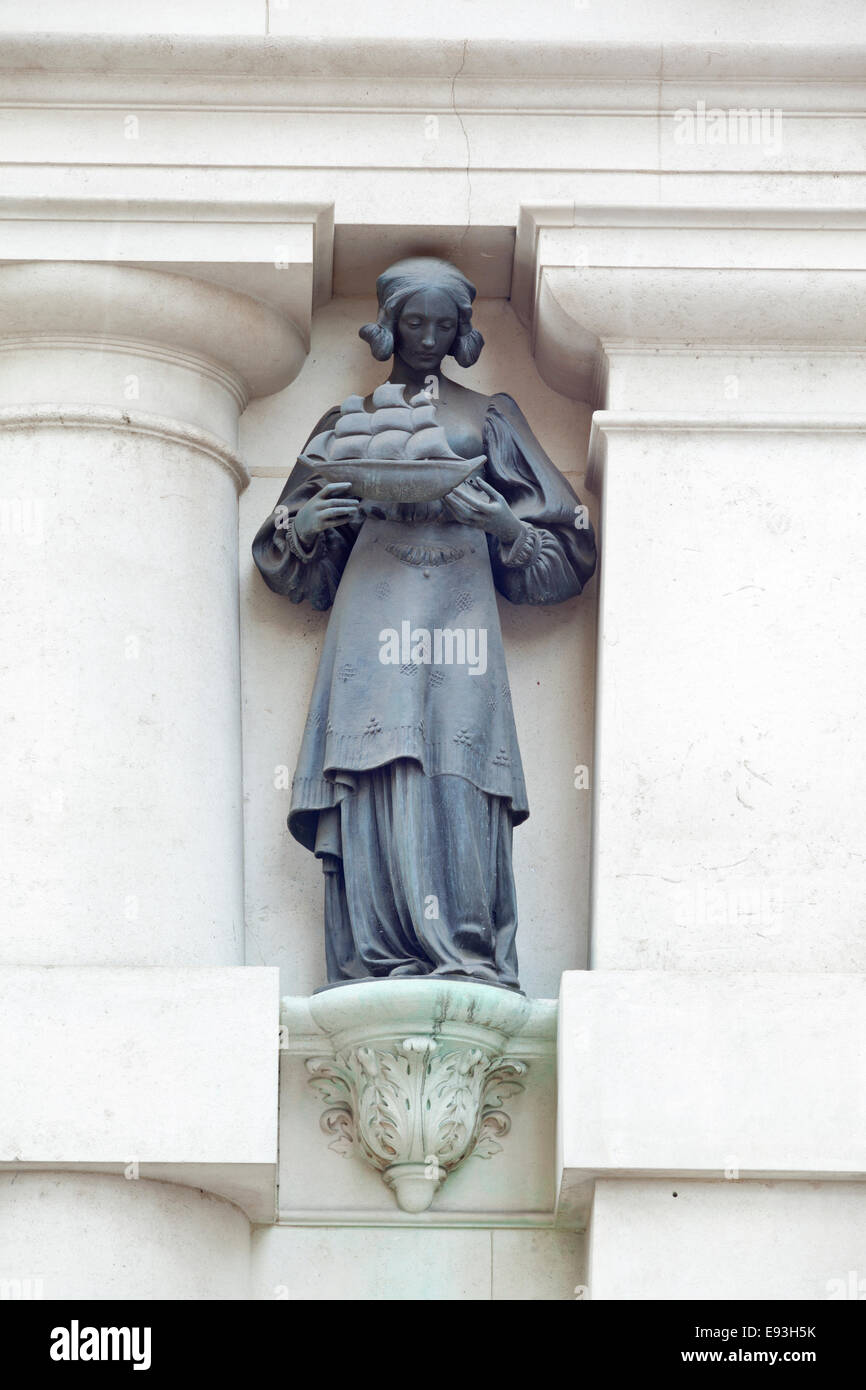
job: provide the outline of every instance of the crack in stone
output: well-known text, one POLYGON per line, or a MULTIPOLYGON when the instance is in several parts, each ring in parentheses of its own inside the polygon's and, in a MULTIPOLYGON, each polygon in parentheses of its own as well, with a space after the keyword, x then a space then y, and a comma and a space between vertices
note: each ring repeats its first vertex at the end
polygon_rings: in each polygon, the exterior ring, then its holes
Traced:
POLYGON ((467 37, 463 42, 463 47, 460 65, 451 80, 451 101, 453 113, 458 121, 462 132, 466 148, 467 205, 466 224, 464 230, 456 244, 456 255, 460 249, 471 226, 471 204, 472 194, 471 171, 471 148, 467 130, 462 117, 457 108, 456 97, 456 83, 463 71, 466 61, 469 41, 467 37))

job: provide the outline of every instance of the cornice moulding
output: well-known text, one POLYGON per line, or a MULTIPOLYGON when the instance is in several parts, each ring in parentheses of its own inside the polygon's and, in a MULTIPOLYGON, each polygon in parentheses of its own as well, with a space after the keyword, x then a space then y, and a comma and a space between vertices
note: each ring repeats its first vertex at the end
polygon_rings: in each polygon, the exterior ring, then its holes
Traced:
POLYGON ((866 63, 866 44, 861 40, 797 44, 743 41, 725 42, 714 39, 673 42, 590 39, 574 41, 553 33, 548 40, 444 37, 441 30, 431 35, 420 28, 413 38, 358 37, 314 38, 285 35, 140 35, 13 31, 4 34, 1 68, 25 68, 35 71, 148 71, 171 76, 183 71, 227 75, 289 76, 401 73, 407 77, 422 74, 452 76, 456 67, 464 75, 523 76, 639 76, 645 78, 752 78, 762 81, 774 76, 802 81, 834 79, 861 81, 866 63))
POLYGON ((539 370, 550 386, 564 394, 600 405, 606 366, 605 349, 654 348, 688 344, 693 352, 737 343, 752 350, 860 348, 866 303, 866 213, 859 209, 760 209, 669 207, 586 207, 563 202, 541 206, 523 206, 519 219, 511 297, 514 310, 529 329, 539 370))
POLYGON ((286 226, 313 224, 324 233, 333 221, 333 207, 331 203, 311 202, 289 202, 284 199, 258 200, 210 197, 197 199, 181 194, 177 198, 127 198, 81 194, 74 198, 6 198, 3 203, 3 215, 7 218, 60 218, 72 220, 123 216, 124 220, 149 222, 239 223, 245 225, 277 223, 286 226))
POLYGON ((260 278, 253 290, 262 301, 287 310, 304 335, 309 329, 311 283, 313 308, 328 301, 331 295, 334 230, 334 203, 249 198, 236 195, 214 196, 212 179, 207 191, 194 198, 186 188, 175 197, 124 197, 75 193, 68 196, 18 196, 8 191, 0 199, 0 218, 4 222, 3 261, 43 258, 113 260, 179 269, 175 273, 192 273, 183 267, 198 266, 206 278, 209 267, 224 267, 223 275, 240 279, 245 270, 260 278), (61 241, 56 225, 64 223, 61 241), (281 288, 273 273, 286 284, 281 288))
POLYGON ((713 105, 725 90, 744 95, 779 88, 771 104, 797 110, 864 109, 866 45, 857 43, 815 45, 703 42, 681 43, 547 40, 465 39, 420 33, 413 39, 157 35, 5 34, 0 68, 4 75, 4 103, 70 101, 128 104, 132 98, 160 105, 214 104, 228 108, 280 106, 337 109, 401 109, 431 106, 515 110, 547 104, 551 109, 655 111, 680 104, 676 88, 694 86, 713 105))

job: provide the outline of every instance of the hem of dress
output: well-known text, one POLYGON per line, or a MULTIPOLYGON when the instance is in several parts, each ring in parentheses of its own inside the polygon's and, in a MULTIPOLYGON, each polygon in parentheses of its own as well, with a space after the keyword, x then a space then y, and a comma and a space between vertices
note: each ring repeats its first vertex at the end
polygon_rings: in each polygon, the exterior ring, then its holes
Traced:
POLYGON ((345 768, 327 768, 323 777, 295 777, 292 787, 292 804, 286 822, 293 837, 315 854, 318 813, 337 807, 345 797, 355 792, 357 774, 378 770, 402 759, 416 762, 427 776, 451 775, 461 777, 486 795, 499 797, 508 803, 513 826, 521 824, 529 818, 529 808, 524 797, 516 797, 514 789, 485 785, 466 770, 452 767, 428 767, 419 755, 405 753, 385 757, 382 762, 363 767, 345 768))

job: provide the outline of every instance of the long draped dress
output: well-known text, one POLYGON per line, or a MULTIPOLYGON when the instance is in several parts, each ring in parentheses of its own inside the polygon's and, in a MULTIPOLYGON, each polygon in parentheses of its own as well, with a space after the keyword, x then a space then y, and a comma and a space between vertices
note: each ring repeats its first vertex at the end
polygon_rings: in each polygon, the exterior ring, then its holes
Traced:
MULTIPOLYGON (((515 943, 517 914, 512 864, 512 828, 529 814, 495 594, 515 603, 557 603, 580 593, 595 569, 595 537, 573 490, 541 448, 511 396, 491 397, 483 428, 484 476, 504 496, 524 526, 512 545, 450 518, 441 502, 401 504, 363 502, 359 518, 319 534, 308 548, 299 542, 290 523, 302 505, 323 486, 324 480, 300 460, 253 544, 254 560, 270 589, 321 610, 332 607, 295 774, 288 823, 291 834, 324 863, 327 973, 329 984, 397 976, 463 977, 519 989, 515 943)), ((338 407, 325 415, 312 434, 331 428, 340 413, 338 407)))

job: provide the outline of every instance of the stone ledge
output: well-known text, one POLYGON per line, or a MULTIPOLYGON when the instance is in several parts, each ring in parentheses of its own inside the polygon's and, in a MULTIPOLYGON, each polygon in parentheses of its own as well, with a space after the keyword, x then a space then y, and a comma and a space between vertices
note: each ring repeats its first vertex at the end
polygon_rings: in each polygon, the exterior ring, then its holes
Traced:
POLYGON ((866 1093, 863 1088, 862 1059, 866 1050, 866 977, 854 974, 722 974, 677 972, 591 971, 565 973, 562 980, 559 1039, 558 1218, 561 1225, 580 1227, 586 1222, 596 1178, 671 1178, 728 1181, 767 1180, 866 1181, 866 1093))
MULTIPOLYGON (((407 1032, 435 1030, 455 986, 454 982, 384 980, 370 985, 373 995, 362 985, 325 991, 310 997, 286 996, 281 1001, 281 1050, 304 1056, 311 1047, 320 1052, 335 1051, 344 1044, 343 1030, 362 1020, 366 1031, 374 1036, 377 1026, 387 1033, 397 1021, 407 1032), (363 1002, 372 998, 382 1002, 374 1018, 363 1002), (364 990, 363 1001, 358 992, 364 990)), ((502 997, 498 1007, 485 1023, 486 1028, 500 1029, 503 1045, 507 1037, 509 1053, 526 1060, 535 1056, 548 1055, 555 1049, 558 1005, 556 1000, 533 1000, 502 990, 494 993, 502 997)), ((457 986, 469 1000, 475 993, 481 999, 492 994, 490 986, 468 984, 457 986)))
POLYGON ((268 968, 144 968, 12 967, 0 970, 0 1050, 5 1059, 0 1078, 0 1168, 123 1173, 200 1187, 231 1199, 257 1221, 273 1219, 277 1151, 278 971, 268 968))

